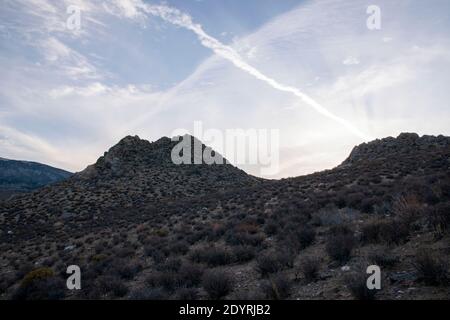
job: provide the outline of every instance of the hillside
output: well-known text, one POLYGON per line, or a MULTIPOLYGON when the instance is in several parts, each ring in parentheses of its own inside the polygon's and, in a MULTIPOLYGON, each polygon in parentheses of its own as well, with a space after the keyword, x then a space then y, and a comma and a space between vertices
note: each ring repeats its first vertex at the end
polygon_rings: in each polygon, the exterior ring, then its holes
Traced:
POLYGON ((13 160, 2 158, 0 158, 0 199, 16 193, 27 192, 47 185, 56 182, 63 180, 69 177, 73 173, 36 162, 13 160))
POLYGON ((275 181, 257 179, 230 165, 173 165, 170 161, 171 139, 164 138, 152 143, 133 137, 126 137, 86 170, 64 181, 0 204, 0 257, 2 298, 89 298, 98 299, 121 298, 145 299, 184 298, 205 299, 209 298, 330 299, 373 298, 374 292, 365 288, 365 267, 370 264, 380 265, 382 272, 382 289, 374 295, 380 299, 449 299, 450 223, 450 138, 402 134, 396 138, 386 138, 357 146, 341 165, 333 169, 305 176, 275 181), (77 263, 83 271, 83 289, 77 292, 64 291, 65 266, 77 263), (30 284, 21 279, 32 271, 46 274, 44 278, 30 284))

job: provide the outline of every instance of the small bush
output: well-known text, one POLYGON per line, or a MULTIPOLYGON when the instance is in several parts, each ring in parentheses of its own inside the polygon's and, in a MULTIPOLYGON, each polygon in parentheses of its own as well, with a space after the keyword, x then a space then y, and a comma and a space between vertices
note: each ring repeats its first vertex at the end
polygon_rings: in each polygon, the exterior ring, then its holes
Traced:
POLYGON ((26 286, 33 282, 37 280, 41 280, 53 277, 55 275, 54 271, 50 268, 46 267, 42 267, 34 270, 26 274, 21 283, 22 286, 26 286))
POLYGON ((291 289, 291 282, 288 277, 282 274, 278 274, 267 280, 263 281, 261 288, 264 294, 265 298, 273 300, 279 300, 287 298, 289 296, 291 289))
POLYGON ((142 265, 139 262, 135 261, 131 261, 131 262, 124 264, 120 264, 120 263, 116 266, 119 274, 121 278, 129 280, 133 279, 142 269, 142 265))
POLYGON ((183 263, 179 269, 178 272, 183 281, 184 286, 189 287, 193 287, 199 285, 204 272, 204 269, 200 266, 195 264, 189 263, 183 263))
POLYGON ((251 234, 244 232, 236 232, 232 230, 229 230, 225 235, 225 240, 227 244, 234 246, 243 245, 247 245, 256 247, 260 246, 263 242, 264 240, 264 236, 260 234, 251 234))
POLYGON ((379 266, 388 268, 393 266, 399 261, 398 257, 394 256, 389 250, 388 248, 383 246, 383 247, 378 248, 374 248, 368 255, 368 261, 371 263, 379 266))
POLYGON ((256 270, 260 273, 262 277, 266 277, 270 274, 276 273, 288 267, 292 267, 293 263, 292 255, 288 253, 284 252, 267 252, 256 259, 256 270))
POLYGON ((275 235, 277 233, 278 229, 278 224, 273 221, 267 222, 264 228, 264 232, 269 236, 275 235))
POLYGON ((309 227, 304 227, 304 228, 286 231, 287 234, 284 237, 284 242, 290 246, 291 248, 295 248, 296 250, 300 250, 305 248, 309 246, 314 242, 315 238, 315 232, 313 228, 309 227))
POLYGON ((353 234, 346 234, 342 233, 344 234, 339 234, 330 236, 327 241, 326 248, 327 253, 332 259, 337 261, 341 263, 345 263, 350 259, 353 249, 355 245, 355 240, 353 234))
POLYGON ((428 217, 428 221, 436 235, 436 236, 441 237, 445 235, 450 229, 450 202, 445 202, 437 205, 431 209, 428 217))
POLYGON ((156 269, 159 271, 168 271, 177 272, 181 266, 182 263, 180 258, 170 257, 172 258, 169 258, 164 262, 158 265, 157 265, 156 269))
POLYGON ((202 282, 202 286, 208 294, 209 298, 212 299, 217 300, 225 296, 230 293, 233 289, 233 281, 226 272, 222 271, 214 270, 209 270, 203 277, 202 282))
POLYGON ((448 263, 438 256, 431 254, 428 250, 420 249, 416 256, 415 266, 419 274, 419 276, 426 284, 431 285, 439 286, 440 285, 446 285, 449 283, 448 268, 448 263))
POLYGON ((397 218, 401 220, 406 224, 410 224, 420 216, 422 212, 422 206, 418 199, 415 195, 409 195, 405 196, 397 196, 394 200, 392 206, 392 211, 397 218))
POLYGON ((44 277, 35 277, 31 280, 21 283, 17 290, 12 294, 12 299, 17 300, 57 300, 65 298, 65 288, 66 290, 65 282, 62 280, 53 276, 46 276, 44 277))
POLYGON ((204 263, 211 267, 214 267, 229 264, 233 262, 232 256, 227 249, 215 246, 200 248, 193 251, 190 256, 191 260, 198 263, 204 263))
POLYGON ((253 259, 254 259, 255 255, 256 255, 255 250, 253 247, 249 246, 236 246, 233 251, 233 253, 234 261, 238 263, 244 263, 253 259))
POLYGON ((173 272, 157 272, 150 275, 146 280, 147 285, 155 288, 160 287, 166 290, 167 292, 171 293, 179 288, 184 286, 184 282, 180 274, 173 272))
POLYGON ((108 275, 104 275, 97 278, 95 282, 95 286, 94 287, 98 290, 101 295, 105 295, 109 293, 111 293, 116 297, 122 297, 124 296, 128 293, 128 289, 125 285, 121 279, 115 276, 108 275))
POLYGON ((384 242, 390 245, 394 244, 398 245, 404 242, 408 239, 410 231, 409 229, 410 227, 409 223, 407 223, 398 219, 394 219, 386 222, 381 222, 379 225, 379 240, 384 242))
POLYGON ((317 280, 319 274, 320 264, 320 260, 317 258, 309 257, 305 257, 301 262, 299 267, 299 271, 303 274, 304 278, 309 282, 317 280))
POLYGON ((347 287, 354 298, 358 300, 371 300, 375 299, 375 296, 378 290, 376 289, 369 289, 367 286, 367 274, 362 270, 359 272, 353 272, 349 274, 344 277, 344 281, 347 287))

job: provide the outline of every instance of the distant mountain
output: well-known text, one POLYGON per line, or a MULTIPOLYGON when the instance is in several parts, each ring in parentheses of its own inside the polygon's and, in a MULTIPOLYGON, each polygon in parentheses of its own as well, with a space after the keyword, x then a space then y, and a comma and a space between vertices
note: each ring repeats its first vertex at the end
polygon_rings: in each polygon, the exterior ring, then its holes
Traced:
POLYGON ((49 184, 63 180, 72 175, 70 172, 43 164, 35 162, 14 160, 0 158, 0 196, 4 197, 11 194, 31 191, 49 184))

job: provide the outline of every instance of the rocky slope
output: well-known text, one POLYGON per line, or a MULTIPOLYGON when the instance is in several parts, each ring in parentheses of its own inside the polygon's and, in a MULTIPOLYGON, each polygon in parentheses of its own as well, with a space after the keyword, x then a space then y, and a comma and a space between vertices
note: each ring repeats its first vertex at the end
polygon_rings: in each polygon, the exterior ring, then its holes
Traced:
POLYGON ((152 143, 128 136, 86 170, 65 181, 0 205, 0 257, 2 298, 49 298, 49 291, 57 298, 148 298, 229 298, 338 299, 361 298, 398 299, 449 299, 450 228, 450 138, 402 134, 396 138, 381 139, 355 147, 348 159, 336 168, 305 176, 275 181, 256 179, 229 165, 173 165, 170 160, 170 151, 174 144, 167 137, 152 143), (78 292, 67 292, 62 283, 66 265, 79 264, 83 272, 85 288, 78 292), (382 290, 367 292, 365 285, 365 267, 370 264, 380 265, 382 272, 382 290), (227 290, 217 293, 211 284, 220 281, 227 290), (26 280, 43 273, 32 285, 26 280))
MULTIPOLYGON (((151 143, 136 136, 127 136, 100 157, 95 164, 89 166, 84 170, 61 182, 29 194, 17 197, 13 200, 3 204, 3 208, 8 212, 0 217, 4 222, 1 229, 5 231, 11 223, 11 228, 15 229, 14 235, 18 237, 32 237, 37 234, 50 233, 59 236, 54 227, 67 227, 62 221, 72 221, 70 228, 85 228, 92 223, 101 225, 116 222, 109 216, 114 213, 124 213, 127 209, 159 203, 169 203, 191 197, 251 186, 262 181, 227 163, 219 165, 184 164, 176 165, 171 162, 171 150, 177 143, 165 137, 151 143), (34 228, 29 228, 29 224, 34 224, 34 228)), ((203 151, 207 146, 200 144, 203 151)))

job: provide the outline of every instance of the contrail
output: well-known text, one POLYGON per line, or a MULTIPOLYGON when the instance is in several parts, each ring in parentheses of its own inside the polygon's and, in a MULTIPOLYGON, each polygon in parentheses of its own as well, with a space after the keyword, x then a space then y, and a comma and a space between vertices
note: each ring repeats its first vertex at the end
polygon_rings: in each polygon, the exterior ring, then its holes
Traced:
POLYGON ((275 89, 285 92, 288 92, 298 97, 321 114, 341 124, 354 134, 365 140, 369 140, 370 138, 346 120, 334 114, 306 94, 296 88, 282 84, 264 74, 246 62, 234 49, 229 46, 225 45, 205 32, 200 24, 194 23, 192 17, 175 8, 162 5, 156 5, 146 4, 139 0, 134 2, 134 5, 146 13, 160 18, 169 23, 188 29, 196 34, 202 45, 210 49, 218 55, 228 60, 240 69, 260 80, 265 82, 275 89))

